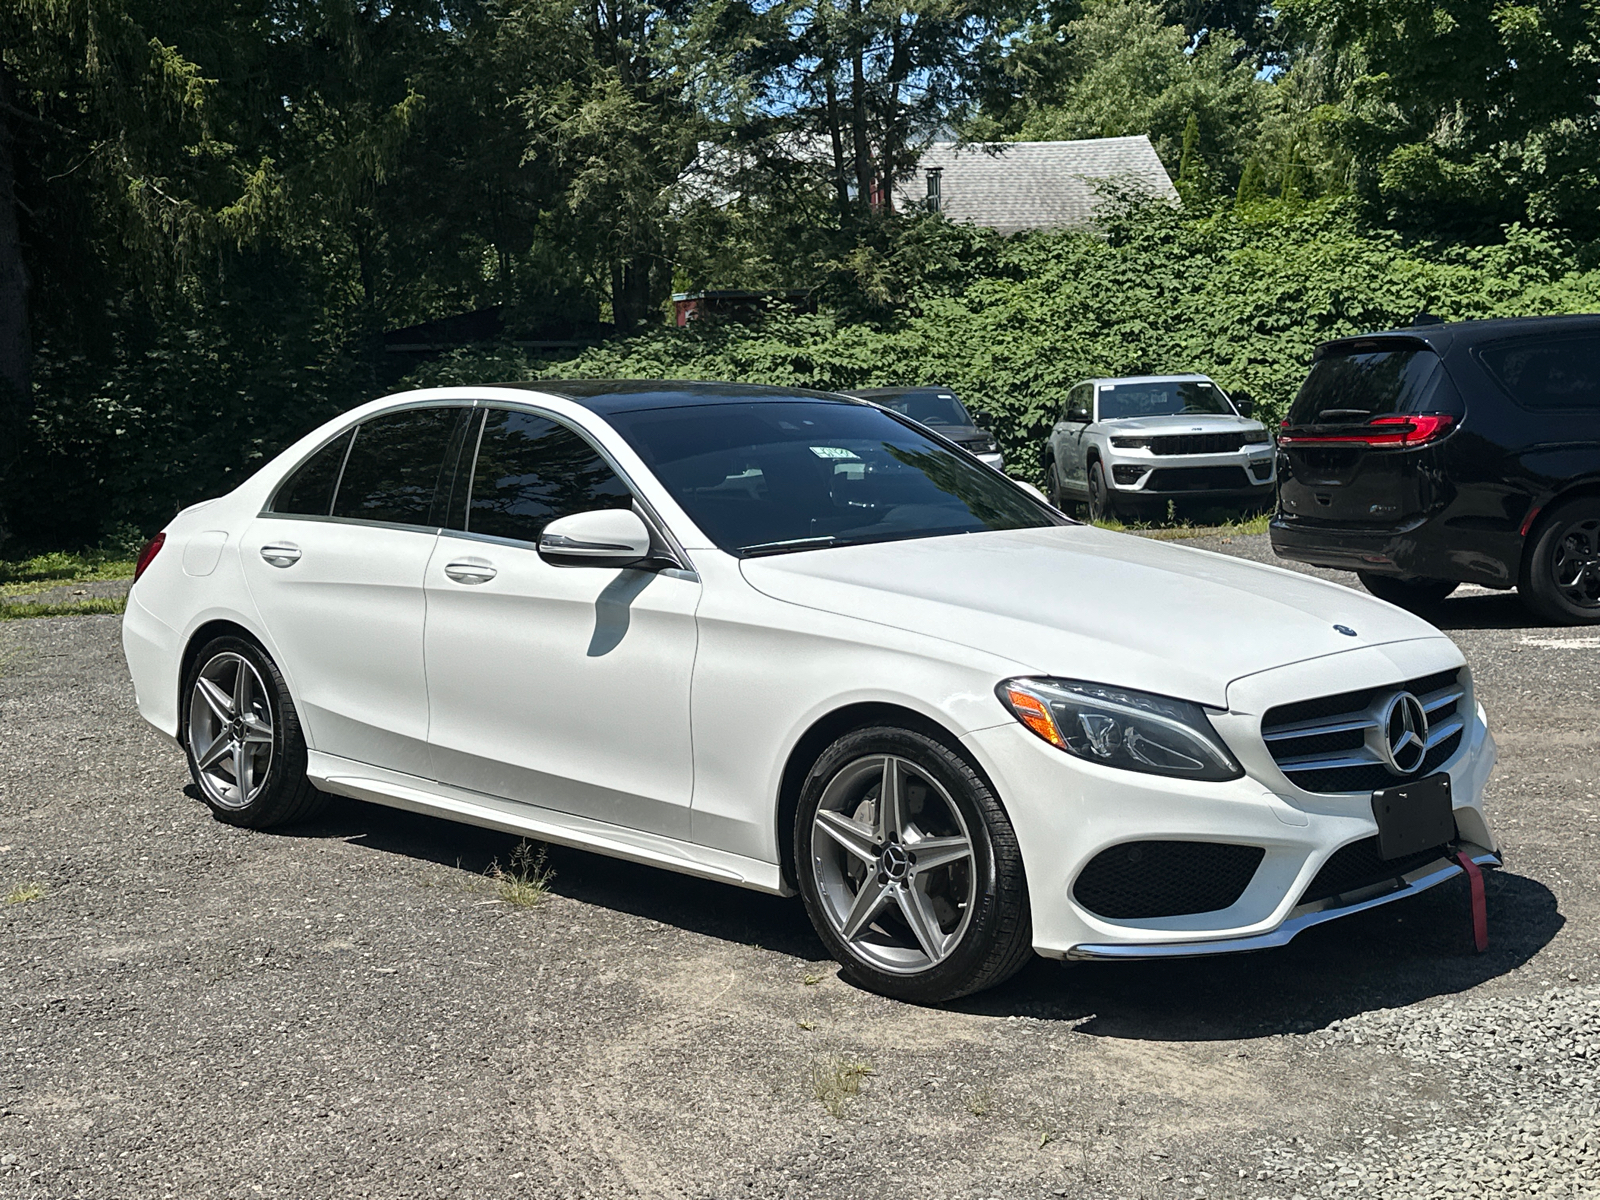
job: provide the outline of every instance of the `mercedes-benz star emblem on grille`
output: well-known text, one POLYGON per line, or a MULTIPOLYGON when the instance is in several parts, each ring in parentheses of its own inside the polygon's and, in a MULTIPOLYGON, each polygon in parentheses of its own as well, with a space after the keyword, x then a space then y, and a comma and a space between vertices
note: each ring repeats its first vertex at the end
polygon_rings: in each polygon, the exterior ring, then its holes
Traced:
POLYGON ((1395 694, 1388 702, 1383 713, 1383 736, 1380 747, 1386 766, 1397 775, 1412 775, 1421 767, 1426 754, 1428 730, 1428 718, 1420 700, 1409 692, 1402 691, 1395 694))

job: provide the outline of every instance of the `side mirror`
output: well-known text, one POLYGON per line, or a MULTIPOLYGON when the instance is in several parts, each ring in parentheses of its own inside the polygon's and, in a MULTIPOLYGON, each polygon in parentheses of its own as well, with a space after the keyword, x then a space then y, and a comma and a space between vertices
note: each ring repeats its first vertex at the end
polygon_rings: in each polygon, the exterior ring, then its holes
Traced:
POLYGON ((551 521, 539 537, 538 552, 542 559, 554 566, 620 568, 639 565, 651 556, 651 540, 649 530, 637 513, 627 509, 605 509, 578 513, 551 521))
POLYGON ((1230 398, 1240 415, 1248 418, 1252 416, 1255 406, 1254 400, 1250 393, 1242 391, 1231 392, 1230 398))

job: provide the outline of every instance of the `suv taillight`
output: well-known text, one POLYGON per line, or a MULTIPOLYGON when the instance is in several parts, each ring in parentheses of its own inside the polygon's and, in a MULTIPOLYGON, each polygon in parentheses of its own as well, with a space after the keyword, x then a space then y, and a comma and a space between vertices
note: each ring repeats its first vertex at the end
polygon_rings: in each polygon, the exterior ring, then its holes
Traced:
POLYGON ((1454 425, 1456 417, 1446 414, 1418 414, 1406 416, 1384 416, 1372 418, 1366 425, 1335 433, 1300 433, 1291 431, 1287 419, 1283 422, 1278 444, 1282 447, 1331 444, 1351 444, 1375 447, 1417 447, 1442 437, 1454 425))
POLYGON ((156 534, 140 553, 136 561, 134 577, 134 583, 138 580, 153 561, 164 544, 165 538, 165 531, 156 534))

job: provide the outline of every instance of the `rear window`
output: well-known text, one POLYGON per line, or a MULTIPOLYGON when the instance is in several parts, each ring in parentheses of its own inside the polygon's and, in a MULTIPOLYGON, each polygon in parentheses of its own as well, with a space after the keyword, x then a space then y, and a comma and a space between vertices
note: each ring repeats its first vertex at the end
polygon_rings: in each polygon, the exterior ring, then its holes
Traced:
POLYGON ((1480 360, 1516 401, 1528 408, 1546 410, 1588 409, 1600 408, 1600 334, 1509 341, 1488 346, 1479 351, 1480 360))
POLYGON ((1438 356, 1430 349, 1415 346, 1402 349, 1365 348, 1358 345, 1349 351, 1322 355, 1314 364, 1288 412, 1288 424, 1293 427, 1336 424, 1364 424, 1373 416, 1431 411, 1443 372, 1438 356))

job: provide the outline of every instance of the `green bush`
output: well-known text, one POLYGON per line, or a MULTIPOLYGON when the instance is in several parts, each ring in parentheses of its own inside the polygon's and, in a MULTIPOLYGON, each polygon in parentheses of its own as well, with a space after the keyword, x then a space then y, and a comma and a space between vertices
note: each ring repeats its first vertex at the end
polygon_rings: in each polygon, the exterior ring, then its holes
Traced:
POLYGON ((507 347, 464 352, 428 365, 406 381, 419 386, 566 377, 712 379, 829 389, 935 383, 951 386, 994 427, 1014 473, 1040 481, 1040 447, 1067 387, 1086 376, 1200 371, 1255 398, 1262 419, 1276 422, 1299 386, 1317 343, 1336 337, 1406 325, 1422 310, 1450 320, 1600 310, 1600 271, 1589 269, 1579 248, 1548 234, 1511 227, 1502 244, 1485 247, 1434 246, 1363 227, 1349 201, 1330 200, 1307 205, 1267 201, 1195 216, 1158 206, 1130 208, 1109 222, 1105 233, 1036 233, 1001 241, 986 270, 920 297, 911 310, 874 322, 776 311, 753 323, 696 323, 687 329, 663 328, 566 355, 538 356, 507 347))

